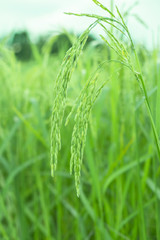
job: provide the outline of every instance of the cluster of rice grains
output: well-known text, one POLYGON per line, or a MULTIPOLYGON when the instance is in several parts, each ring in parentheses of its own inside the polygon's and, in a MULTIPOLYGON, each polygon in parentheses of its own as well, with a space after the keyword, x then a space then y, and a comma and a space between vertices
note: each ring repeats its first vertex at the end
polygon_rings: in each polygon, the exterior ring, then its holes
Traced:
MULTIPOLYGON (((68 51, 62 63, 60 71, 56 80, 55 91, 55 99, 53 105, 51 125, 51 160, 50 165, 51 163, 51 174, 53 177, 57 166, 58 153, 61 148, 61 136, 60 132, 61 126, 63 120, 66 101, 67 90, 68 84, 71 78, 74 69, 77 63, 79 57, 87 40, 90 31, 95 23, 88 28, 86 30, 79 38, 75 43, 68 51)), ((87 129, 87 124, 88 114, 86 108, 84 111, 84 107, 86 103, 91 105, 92 100, 88 100, 88 97, 86 101, 83 100, 78 109, 75 119, 76 123, 74 128, 72 140, 73 146, 72 145, 71 165, 72 167, 73 158, 75 157, 74 163, 75 165, 76 186, 78 191, 80 171, 80 163, 82 158, 84 146, 86 131, 82 132, 80 125, 84 124, 84 128, 87 129), (81 139, 81 143, 78 144, 78 140, 75 141, 77 136, 78 136, 78 139, 81 139), (86 118, 82 121, 79 116, 86 118), (80 133, 77 135, 77 129, 80 133), (80 134, 81 138, 79 138, 80 134)), ((85 96, 84 92, 81 96, 85 96)), ((87 109, 90 110, 90 109, 87 105, 87 109)))
POLYGON ((56 96, 53 105, 51 127, 51 175, 53 176, 56 169, 57 163, 58 151, 60 150, 61 146, 61 141, 60 130, 64 114, 66 98, 68 84, 71 78, 71 76, 77 62, 79 56, 83 48, 88 36, 89 30, 88 28, 84 33, 79 39, 79 41, 74 44, 73 47, 68 50, 61 66, 61 67, 60 71, 56 80, 55 91, 56 96))
POLYGON ((92 107, 94 103, 101 91, 101 90, 105 84, 105 82, 100 84, 98 82, 98 70, 94 77, 92 76, 86 84, 82 91, 81 91, 80 95, 76 101, 76 102, 66 120, 66 126, 68 122, 71 115, 75 109, 77 109, 74 120, 75 124, 73 130, 71 144, 71 149, 70 170, 71 175, 74 167, 75 181, 75 183, 77 192, 77 196, 79 196, 79 192, 80 176, 82 162, 83 156, 86 137, 89 119, 89 117, 92 107))

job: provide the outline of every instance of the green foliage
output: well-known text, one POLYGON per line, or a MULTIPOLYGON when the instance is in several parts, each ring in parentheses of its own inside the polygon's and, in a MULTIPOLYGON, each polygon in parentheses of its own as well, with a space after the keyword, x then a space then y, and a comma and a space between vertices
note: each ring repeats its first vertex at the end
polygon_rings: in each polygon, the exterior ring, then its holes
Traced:
POLYGON ((122 37, 123 30, 120 26, 113 28, 116 22, 112 21, 111 30, 107 26, 108 22, 98 21, 94 24, 99 24, 105 30, 100 48, 90 44, 85 49, 88 34, 94 25, 85 31, 67 53, 62 64, 62 52, 56 55, 49 55, 50 43, 44 47, 41 55, 36 45, 31 45, 35 60, 28 62, 17 61, 13 52, 8 50, 2 43, 0 47, 0 87, 1 91, 0 104, 0 200, 0 239, 11 240, 41 240, 100 239, 115 240, 160 239, 159 215, 160 191, 160 170, 154 131, 159 135, 160 131, 159 116, 160 93, 159 48, 149 51, 137 45, 130 48, 131 42, 122 37), (52 130, 53 158, 51 162, 55 168, 55 150, 57 145, 59 160, 57 170, 53 169, 55 177, 51 178, 50 169, 48 163, 50 148, 51 114, 52 116, 52 130), (69 169, 74 171, 78 198, 75 193, 74 177, 69 174, 69 169), (141 68, 140 72, 133 48, 137 50, 141 68), (55 141, 62 138, 62 143, 55 141), (108 51, 108 43, 112 48, 108 51), (56 137, 55 130, 59 133, 56 137), (121 30, 118 35, 118 27, 121 30), (58 116, 54 115, 57 110, 58 116))

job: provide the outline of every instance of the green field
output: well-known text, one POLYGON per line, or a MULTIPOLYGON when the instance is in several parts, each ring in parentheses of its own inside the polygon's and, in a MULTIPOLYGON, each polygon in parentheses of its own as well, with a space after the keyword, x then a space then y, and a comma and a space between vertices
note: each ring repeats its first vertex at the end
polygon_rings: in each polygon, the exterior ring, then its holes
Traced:
MULTIPOLYGON (((69 52, 66 56, 63 48, 57 53, 50 54, 50 42, 46 42, 41 53, 39 51, 36 45, 32 44, 33 58, 28 62, 19 61, 11 50, 8 50, 3 42, 0 46, 0 199, 0 240, 124 240, 160 240, 160 150, 159 146, 160 124, 160 66, 158 62, 159 49, 156 45, 153 50, 147 50, 145 47, 135 44, 136 56, 130 39, 126 40, 114 27, 109 25, 111 46, 110 48, 105 41, 107 34, 103 35, 102 40, 96 40, 89 43, 82 50, 69 52), (52 155, 55 156, 55 151, 59 137, 54 132, 55 128, 61 135, 61 148, 58 154, 57 168, 52 179, 50 165, 51 133, 52 131, 52 155), (57 130, 55 123, 55 114, 54 109, 62 113, 61 107, 64 103, 64 117, 60 122, 61 128, 57 130), (123 60, 125 48, 133 65, 133 70, 126 67, 123 60), (61 87, 65 88, 62 81, 69 76, 67 94, 63 93, 61 87), (70 160, 72 156, 74 163, 74 174, 70 175, 70 160), (73 106, 74 110, 66 127, 65 125, 66 119, 73 106), (62 93, 60 101, 56 106, 55 99, 62 93), (85 136, 81 137, 83 128, 87 131, 86 142, 85 136), (87 104, 91 104, 96 100, 88 113, 87 104), (61 74, 59 80, 55 80, 61 68, 61 74), (115 50, 116 46, 120 50, 121 56, 115 50), (74 65, 73 73, 70 80, 70 74, 74 65), (123 42, 123 47, 119 44, 123 42)), ((83 42, 76 37, 67 33, 73 41, 73 46, 77 49, 82 47, 83 42)))

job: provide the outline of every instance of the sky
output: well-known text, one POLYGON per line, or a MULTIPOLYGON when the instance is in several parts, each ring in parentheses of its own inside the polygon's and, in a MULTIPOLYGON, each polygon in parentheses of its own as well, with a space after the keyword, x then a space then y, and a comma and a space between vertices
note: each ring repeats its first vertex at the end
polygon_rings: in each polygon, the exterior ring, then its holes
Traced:
MULTIPOLYGON (((56 33, 62 31, 63 28, 71 30, 75 32, 79 32, 85 29, 92 21, 91 19, 79 17, 65 15, 64 12, 87 13, 93 13, 98 14, 105 15, 105 12, 99 8, 90 0, 5 0, 1 0, 0 15, 0 35, 2 35, 10 33, 14 30, 21 30, 25 29, 29 31, 33 36, 37 36, 46 33, 56 33)), ((135 16, 130 16, 128 22, 129 28, 133 37, 135 40, 148 46, 152 46, 153 42, 157 42, 158 34, 160 27, 160 0, 117 0, 113 0, 114 6, 117 5, 122 13, 126 10, 136 2, 137 2, 131 13, 138 16, 146 23, 147 27, 145 27, 137 21, 135 16)), ((111 0, 102 0, 100 1, 110 9, 111 0)))

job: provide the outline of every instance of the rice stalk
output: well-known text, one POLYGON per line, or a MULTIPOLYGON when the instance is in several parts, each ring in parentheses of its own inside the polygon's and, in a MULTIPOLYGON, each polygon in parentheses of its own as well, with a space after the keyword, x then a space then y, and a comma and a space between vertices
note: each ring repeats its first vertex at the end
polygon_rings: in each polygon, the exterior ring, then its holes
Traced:
MULTIPOLYGON (((143 76, 141 70, 138 57, 136 51, 130 32, 117 6, 116 9, 118 18, 107 8, 98 1, 96 0, 92 0, 96 5, 106 11, 111 17, 105 17, 94 14, 87 14, 65 13, 69 15, 90 17, 96 20, 81 36, 71 49, 67 52, 62 64, 61 69, 56 81, 56 97, 53 105, 52 118, 51 141, 51 174, 54 175, 54 171, 56 170, 58 153, 61 147, 61 143, 60 130, 64 114, 68 82, 70 81, 72 73, 78 60, 80 54, 86 42, 90 30, 98 24, 106 33, 108 38, 100 34, 101 39, 111 48, 113 49, 120 59, 118 62, 129 68, 135 77, 138 83, 145 100, 147 110, 154 136, 159 159, 160 159, 160 145, 157 130, 153 119, 148 96, 143 76), (134 60, 122 42, 117 38, 113 32, 114 28, 129 38, 131 50, 134 52, 134 60), (112 26, 112 31, 107 30, 106 24, 112 26)), ((67 124, 73 112, 76 111, 75 118, 75 123, 72 134, 71 147, 70 174, 71 173, 74 167, 76 191, 77 191, 77 196, 79 196, 79 189, 81 169, 88 124, 89 116, 94 103, 104 85, 103 83, 98 89, 98 79, 97 75, 95 77, 90 79, 83 89, 76 101, 75 104, 67 118, 66 123, 67 124)))

